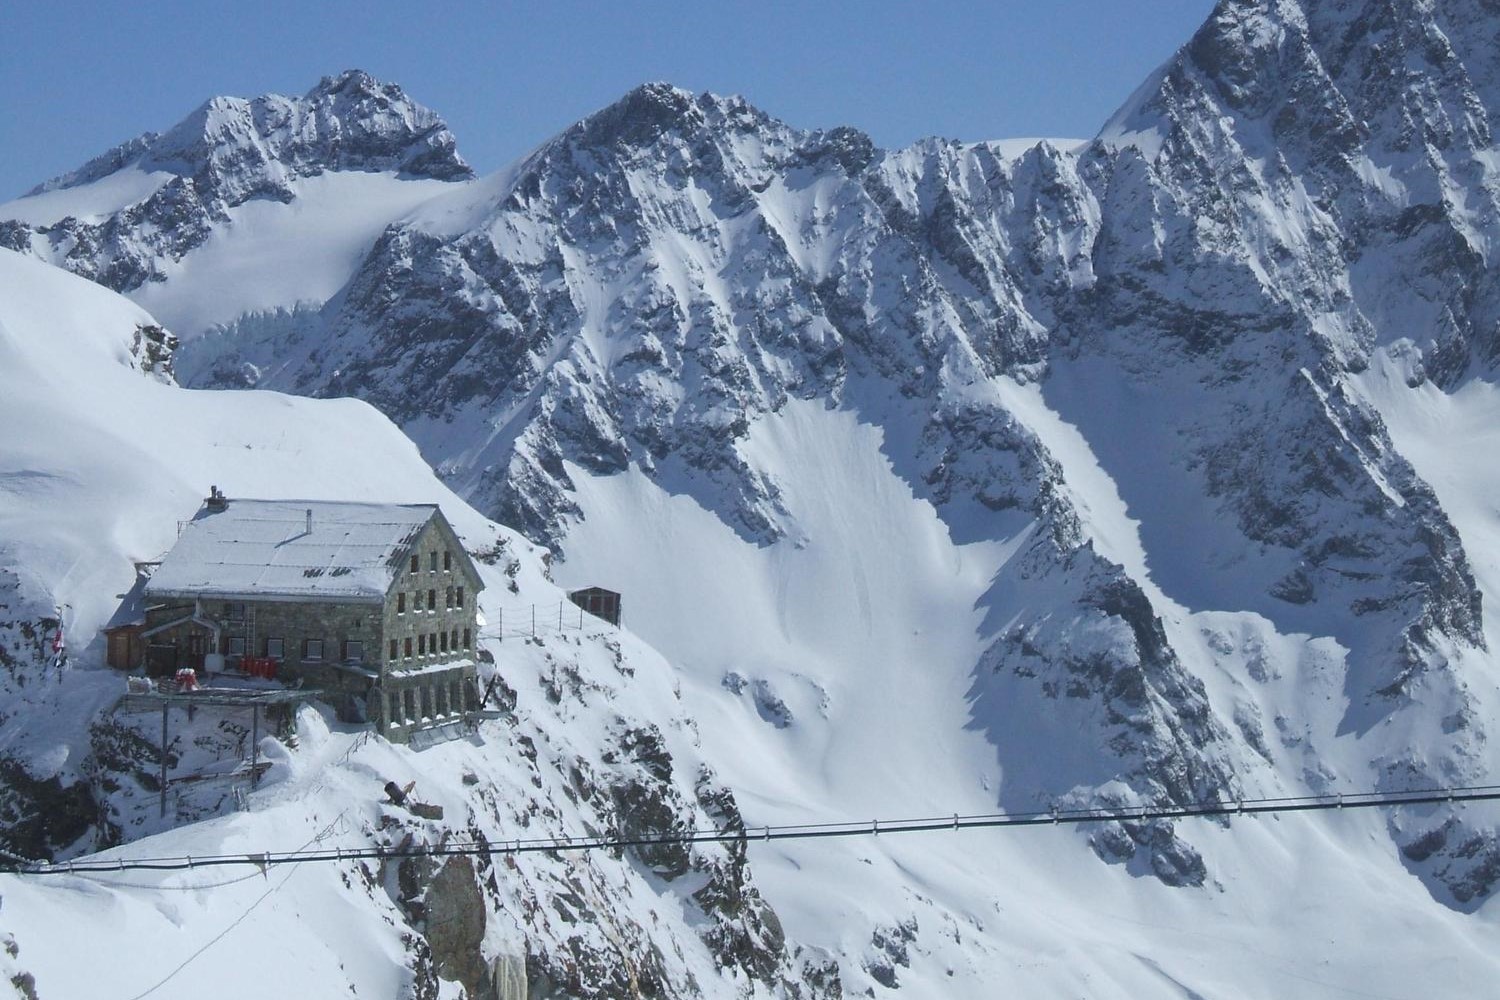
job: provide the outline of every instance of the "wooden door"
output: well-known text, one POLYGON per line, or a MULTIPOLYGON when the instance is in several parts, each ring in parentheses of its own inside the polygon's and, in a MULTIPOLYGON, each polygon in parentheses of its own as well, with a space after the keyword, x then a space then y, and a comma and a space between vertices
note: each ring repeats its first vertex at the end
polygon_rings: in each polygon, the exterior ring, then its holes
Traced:
POLYGON ((198 670, 203 668, 206 654, 208 650, 208 636, 200 632, 193 632, 186 635, 186 653, 184 662, 185 666, 198 670))

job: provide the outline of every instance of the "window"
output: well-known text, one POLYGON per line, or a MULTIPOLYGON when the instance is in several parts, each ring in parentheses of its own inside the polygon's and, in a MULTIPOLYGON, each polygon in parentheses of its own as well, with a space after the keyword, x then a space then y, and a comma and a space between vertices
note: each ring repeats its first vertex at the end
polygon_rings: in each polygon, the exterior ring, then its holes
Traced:
POLYGON ((246 651, 246 639, 243 637, 229 637, 227 647, 227 652, 229 656, 238 657, 244 656, 246 651))
POLYGON ((302 659, 306 661, 320 661, 323 657, 323 641, 320 639, 305 639, 303 643, 302 654, 302 659))
POLYGON ((408 635, 404 640, 404 657, 410 659, 413 654, 413 639, 408 635))
POLYGON ((423 718, 431 718, 433 713, 432 698, 432 691, 430 685, 422 685, 421 690, 421 709, 423 718))
POLYGON ((450 586, 445 589, 445 607, 451 609, 454 605, 454 588, 450 586))
POLYGON ((405 709, 404 718, 409 721, 416 718, 416 711, 414 691, 411 687, 404 690, 404 703, 405 709))
POLYGON ((446 685, 440 683, 435 686, 436 715, 440 717, 448 714, 447 697, 447 690, 446 685))
POLYGON ((429 565, 430 571, 436 572, 438 568, 438 553, 434 551, 429 554, 429 565))
POLYGON ((241 602, 232 602, 226 604, 226 617, 229 623, 234 624, 239 624, 245 622, 245 604, 241 602))
POLYGON ((435 593, 435 589, 429 589, 427 592, 427 607, 429 611, 435 611, 436 607, 435 593))
POLYGON ((452 565, 452 556, 451 551, 445 550, 443 553, 443 568, 445 572, 451 571, 452 565))
POLYGON ((463 637, 462 648, 467 649, 471 649, 471 633, 470 629, 466 628, 463 631, 463 637))
POLYGON ((426 638, 425 634, 418 636, 418 654, 424 656, 427 654, 426 638))
POLYGON ((450 647, 455 651, 459 649, 459 630, 455 627, 451 632, 450 647))
POLYGON ((280 660, 284 657, 284 639, 280 638, 267 638, 265 641, 265 651, 264 655, 268 658, 280 660))
POLYGON ((391 692, 388 697, 389 707, 389 725, 393 727, 397 726, 402 718, 400 697, 399 692, 391 692))
POLYGON ((460 683, 458 680, 454 680, 449 683, 451 703, 455 712, 462 711, 462 705, 460 683))
POLYGON ((414 554, 410 557, 410 574, 416 574, 419 570, 419 559, 418 555, 414 554))
POLYGON ((345 640, 343 644, 343 658, 345 662, 352 663, 361 663, 363 659, 363 641, 345 640))
POLYGON ((440 634, 440 648, 442 652, 448 652, 448 634, 445 632, 440 634))
POLYGON ((429 653, 434 655, 438 652, 437 633, 429 634, 428 641, 428 645, 429 653))
POLYGON ((406 609, 406 597, 405 592, 399 592, 397 595, 397 601, 396 614, 404 614, 406 609))
POLYGON ((460 608, 464 608, 464 588, 461 586, 456 589, 456 596, 455 607, 460 608))
POLYGON ((388 661, 395 661, 398 657, 398 642, 395 638, 389 640, 388 649, 388 661))

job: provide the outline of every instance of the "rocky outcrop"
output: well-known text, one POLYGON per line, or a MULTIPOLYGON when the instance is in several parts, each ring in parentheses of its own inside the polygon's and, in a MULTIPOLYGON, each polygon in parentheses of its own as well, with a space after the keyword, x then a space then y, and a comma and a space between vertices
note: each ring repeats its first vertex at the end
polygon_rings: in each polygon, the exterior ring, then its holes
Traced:
POLYGON ((0 757, 0 849, 12 859, 48 860, 94 831, 100 809, 87 783, 78 781, 67 783, 58 775, 39 778, 33 776, 22 761, 7 755, 0 757))
POLYGON ((145 325, 137 327, 130 349, 133 366, 146 375, 168 384, 175 384, 174 356, 179 344, 176 337, 158 325, 145 325))
MULTIPOLYGON (((92 831, 100 811, 88 783, 71 774, 60 774, 22 758, 8 750, 0 753, 0 849, 13 859, 45 860, 76 843, 92 831)), ((38 600, 24 589, 18 575, 12 569, 0 567, 0 727, 44 702, 47 691, 59 689, 64 662, 50 648, 60 621, 41 612, 38 600)))

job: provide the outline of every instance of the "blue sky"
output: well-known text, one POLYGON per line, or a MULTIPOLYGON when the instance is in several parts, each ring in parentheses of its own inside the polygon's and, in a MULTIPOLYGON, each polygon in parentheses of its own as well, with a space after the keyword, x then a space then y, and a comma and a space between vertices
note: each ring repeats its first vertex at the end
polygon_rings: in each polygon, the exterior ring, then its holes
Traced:
POLYGON ((239 3, 169 0, 146 3, 6 0, 0 3, 0 201, 141 132, 166 128, 215 94, 303 93, 323 75, 357 67, 401 86, 449 120, 464 155, 482 172, 498 169, 556 132, 646 80, 666 80, 691 89, 740 94, 778 118, 800 127, 859 126, 888 148, 931 134, 963 139, 1091 135, 1149 72, 1188 39, 1212 7, 1211 0, 1068 0, 974 3, 595 3, 391 3, 384 0, 239 3))

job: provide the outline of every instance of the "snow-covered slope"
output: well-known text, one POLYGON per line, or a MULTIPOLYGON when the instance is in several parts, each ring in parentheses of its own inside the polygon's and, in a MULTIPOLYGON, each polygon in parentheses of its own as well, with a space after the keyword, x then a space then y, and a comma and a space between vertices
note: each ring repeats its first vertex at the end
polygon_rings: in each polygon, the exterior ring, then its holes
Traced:
MULTIPOLYGON (((716 826, 738 821, 736 801, 703 757, 665 661, 633 636, 603 627, 545 631, 537 640, 493 645, 508 714, 467 741, 418 753, 329 728, 310 710, 301 717, 295 752, 270 739, 261 746, 274 768, 241 811, 177 830, 191 785, 164 819, 156 813, 149 738, 136 737, 120 674, 104 668, 97 632, 133 579, 132 560, 158 557, 211 483, 232 494, 439 502, 483 566, 485 611, 499 619, 505 604, 561 602, 533 546, 477 514, 436 480, 407 438, 364 402, 304 400, 266 392, 196 392, 176 387, 148 348, 169 343, 150 315, 101 287, 6 250, 0 253, 0 493, 0 795, 7 852, 64 858, 124 841, 117 853, 209 853, 246 847, 491 840, 577 831, 716 826), (435 824, 379 804, 383 782, 415 778, 423 800, 445 806, 447 821, 435 824), (49 643, 59 616, 71 649, 65 666, 56 665, 49 643)), ((272 982, 321 994, 455 996, 460 981, 477 998, 498 968, 584 995, 619 995, 633 978, 654 995, 694 996, 694 982, 718 979, 758 995, 793 988, 824 962, 785 943, 746 866, 743 850, 713 847, 613 855, 526 857, 514 864, 350 866, 242 878, 0 879, 8 982, 28 975, 41 998, 142 992, 233 924, 219 954, 186 967, 159 995, 260 996, 272 982), (248 952, 281 956, 256 977, 225 982, 222 964, 248 952), (90 941, 91 962, 77 961, 78 940, 90 941)), ((194 744, 214 737, 214 726, 178 720, 194 744)), ((168 761, 175 780, 194 750, 183 746, 168 761)))
MULTIPOLYGON (((628 623, 675 664, 684 723, 753 822, 1044 807, 1054 802, 1137 802, 1493 782, 1500 693, 1492 666, 1497 549, 1485 448, 1494 387, 1496 188, 1494 10, 1471 0, 1223 0, 1200 32, 1088 143, 925 143, 884 152, 853 128, 804 133, 738 100, 644 85, 495 176, 465 184, 326 172, 320 184, 434 185, 437 193, 324 224, 350 256, 308 292, 226 226, 195 252, 265 293, 209 317, 188 307, 213 295, 193 256, 134 295, 192 320, 178 366, 193 385, 261 387, 369 401, 398 423, 454 492, 553 549, 560 582, 622 589, 628 623)), ((752 849, 758 877, 790 940, 834 957, 846 993, 904 988, 916 995, 1181 995, 1424 992, 1423 954, 1449 954, 1454 991, 1482 987, 1500 863, 1493 810, 1466 808, 1226 824, 1116 824, 1075 834, 752 849)), ((140 175, 99 170, 71 196, 89 205, 139 197, 140 175)), ((298 208, 260 203, 271 249, 298 208)))

